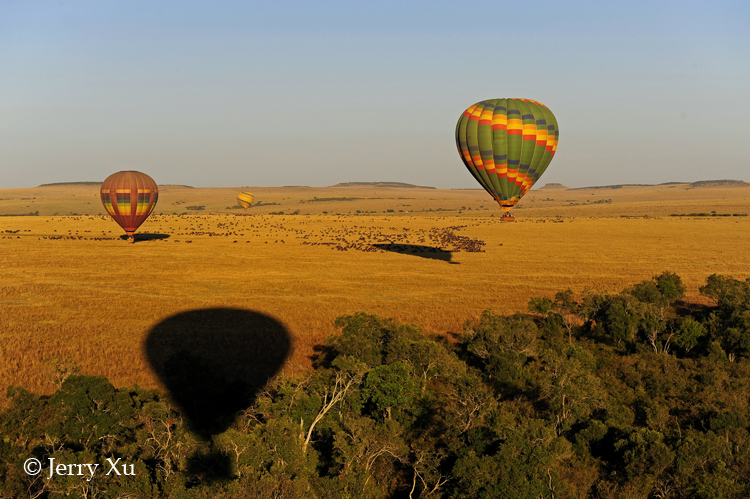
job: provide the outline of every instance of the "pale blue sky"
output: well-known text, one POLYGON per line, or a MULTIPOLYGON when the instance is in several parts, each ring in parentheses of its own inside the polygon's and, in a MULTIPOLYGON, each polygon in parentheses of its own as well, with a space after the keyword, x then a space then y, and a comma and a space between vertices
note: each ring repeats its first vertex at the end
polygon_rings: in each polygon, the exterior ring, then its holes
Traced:
POLYGON ((576 186, 734 178, 750 181, 750 1, 617 2, 330 1, 198 2, 174 1, 0 1, 0 187, 29 187, 42 183, 83 180, 97 181, 118 170, 137 169, 148 173, 159 183, 217 186, 327 185, 349 181, 399 181, 448 188, 478 187, 459 159, 454 142, 455 124, 461 112, 476 101, 501 97, 524 97, 544 102, 556 115, 561 131, 558 153, 538 185, 553 181, 576 186))

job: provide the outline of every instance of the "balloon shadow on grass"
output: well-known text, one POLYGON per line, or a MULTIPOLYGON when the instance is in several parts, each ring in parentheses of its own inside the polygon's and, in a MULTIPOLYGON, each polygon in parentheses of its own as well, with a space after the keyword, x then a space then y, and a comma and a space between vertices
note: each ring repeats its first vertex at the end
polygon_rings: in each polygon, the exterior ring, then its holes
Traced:
MULTIPOLYGON (((289 355, 291 344, 289 333, 281 323, 272 317, 254 311, 231 308, 206 308, 179 313, 160 322, 150 330, 144 345, 145 352, 152 367, 168 390, 171 399, 178 407, 190 431, 206 442, 211 443, 213 437, 227 430, 234 422, 238 414, 252 405, 258 393, 272 377, 277 374, 289 355)), ((207 451, 188 458, 188 471, 204 482, 231 478, 231 465, 227 456, 215 450, 210 443, 207 451)))
MULTIPOLYGON (((138 233, 134 235, 134 242, 148 241, 157 240, 161 240, 169 238, 171 236, 167 234, 151 233, 138 233)), ((119 237, 123 240, 127 240, 128 236, 124 234, 119 237)))
POLYGON ((372 244, 372 246, 383 250, 397 253, 411 255, 431 259, 445 261, 452 264, 459 264, 450 260, 452 260, 452 252, 435 247, 423 245, 387 243, 380 243, 378 244, 372 244))

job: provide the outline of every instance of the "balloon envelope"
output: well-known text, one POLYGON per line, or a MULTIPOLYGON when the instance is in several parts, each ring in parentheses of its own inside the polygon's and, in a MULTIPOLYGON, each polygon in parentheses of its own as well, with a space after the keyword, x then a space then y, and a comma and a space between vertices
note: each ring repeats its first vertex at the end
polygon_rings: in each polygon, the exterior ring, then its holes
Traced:
POLYGON ((134 242, 133 234, 152 212, 158 199, 158 186, 151 177, 143 173, 135 171, 122 171, 113 174, 106 178, 101 187, 100 194, 103 205, 112 218, 123 228, 128 236, 128 241, 134 242))
POLYGON ((248 192, 243 192, 237 195, 237 199, 238 203, 246 210, 252 203, 254 199, 253 194, 248 192))
POLYGON ((559 132, 556 118, 546 106, 536 101, 525 99, 502 98, 482 101, 469 107, 460 117, 456 129, 456 141, 459 153, 465 165, 474 177, 500 205, 506 213, 516 205, 545 171, 553 158, 557 147, 559 132))

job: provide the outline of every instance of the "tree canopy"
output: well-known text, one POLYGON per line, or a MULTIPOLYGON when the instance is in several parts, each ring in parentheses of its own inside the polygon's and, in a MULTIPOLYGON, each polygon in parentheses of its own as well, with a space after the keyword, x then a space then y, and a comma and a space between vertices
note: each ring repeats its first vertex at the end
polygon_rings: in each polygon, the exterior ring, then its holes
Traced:
POLYGON ((488 310, 466 324, 456 338, 426 336, 419 327, 364 313, 340 317, 336 322, 341 332, 321 348, 309 372, 276 375, 227 430, 203 439, 192 433, 167 394, 141 388, 116 387, 103 377, 74 374, 52 381, 60 386, 51 396, 42 396, 11 386, 6 409, 0 415, 0 497, 60 498, 64 497, 277 498, 613 498, 745 498, 750 492, 750 281, 712 275, 699 291, 713 302, 709 307, 683 301, 685 289, 678 275, 666 272, 616 294, 566 291, 530 300, 528 314, 500 315, 488 310), (49 458, 61 463, 105 463, 110 459, 133 465, 133 475, 49 476, 49 458), (44 469, 33 477, 22 471, 25 459, 38 458, 44 469))

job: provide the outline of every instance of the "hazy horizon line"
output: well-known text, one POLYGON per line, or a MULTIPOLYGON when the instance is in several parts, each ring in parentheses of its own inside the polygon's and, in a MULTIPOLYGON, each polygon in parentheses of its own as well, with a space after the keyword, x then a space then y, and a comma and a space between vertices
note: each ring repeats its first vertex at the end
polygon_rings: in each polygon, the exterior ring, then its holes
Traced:
MULTIPOLYGON (((439 187, 413 184, 408 182, 394 181, 348 181, 327 185, 197 185, 164 182, 157 185, 164 186, 177 186, 189 188, 205 188, 226 189, 249 188, 311 188, 356 187, 377 186, 374 184, 395 184, 394 188, 421 188, 445 190, 483 190, 482 186, 472 187, 439 187)), ((704 183, 719 183, 750 184, 750 182, 740 179, 706 179, 695 181, 674 181, 654 183, 645 183, 629 182, 600 185, 569 185, 559 182, 548 182, 542 185, 534 185, 531 190, 543 188, 547 186, 560 186, 570 189, 605 188, 631 186, 690 185, 704 183)), ((64 181, 59 182, 44 183, 33 186, 21 187, 0 187, 1 190, 20 189, 31 189, 35 188, 68 185, 98 185, 104 181, 64 181)))

